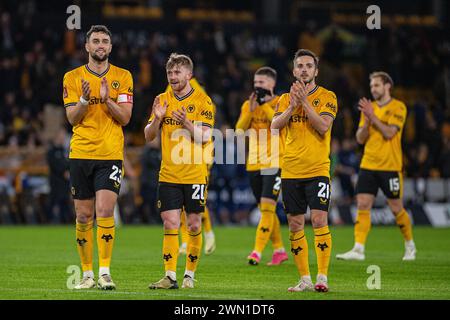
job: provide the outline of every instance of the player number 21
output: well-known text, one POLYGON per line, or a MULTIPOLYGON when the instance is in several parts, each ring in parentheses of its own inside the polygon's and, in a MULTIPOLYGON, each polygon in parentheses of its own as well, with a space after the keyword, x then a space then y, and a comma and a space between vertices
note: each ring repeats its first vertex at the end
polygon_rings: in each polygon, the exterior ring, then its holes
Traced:
POLYGON ((192 195, 192 199, 195 200, 204 200, 204 195, 205 185, 201 184, 203 185, 197 184, 192 185, 192 187, 194 190, 193 194, 192 195))
POLYGON ((322 198, 329 199, 330 193, 330 188, 329 184, 321 182, 320 181, 318 185, 320 189, 321 188, 318 193, 318 197, 322 198))

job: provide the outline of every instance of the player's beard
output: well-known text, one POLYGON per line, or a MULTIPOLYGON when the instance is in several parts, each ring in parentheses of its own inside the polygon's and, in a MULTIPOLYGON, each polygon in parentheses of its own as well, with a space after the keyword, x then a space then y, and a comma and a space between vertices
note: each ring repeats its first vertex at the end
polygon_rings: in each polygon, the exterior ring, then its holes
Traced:
POLYGON ((181 81, 177 81, 179 82, 174 85, 176 86, 174 86, 171 84, 173 91, 180 92, 184 90, 186 86, 188 81, 186 80, 179 80, 181 81))
POLYGON ((91 53, 91 55, 92 59, 93 59, 98 62, 102 62, 107 60, 109 56, 109 54, 105 52, 105 55, 104 53, 103 57, 98 56, 95 52, 93 53, 91 53))
POLYGON ((304 83, 306 85, 310 84, 314 79, 314 76, 308 77, 305 79, 304 77, 300 76, 296 78, 298 79, 297 80, 300 82, 304 83))
POLYGON ((376 100, 380 100, 384 97, 385 93, 384 91, 379 93, 377 92, 373 93, 372 95, 375 101, 376 100))

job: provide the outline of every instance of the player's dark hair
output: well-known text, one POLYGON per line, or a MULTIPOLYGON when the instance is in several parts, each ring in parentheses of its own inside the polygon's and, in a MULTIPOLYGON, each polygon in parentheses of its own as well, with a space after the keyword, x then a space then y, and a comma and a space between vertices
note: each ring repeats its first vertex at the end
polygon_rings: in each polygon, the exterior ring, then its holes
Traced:
POLYGON ((370 81, 371 80, 374 78, 378 77, 382 79, 383 84, 389 83, 393 89, 394 83, 390 75, 387 73, 383 71, 374 71, 376 72, 372 72, 369 76, 370 81))
POLYGON ((265 67, 262 67, 257 70, 256 69, 255 75, 264 75, 269 77, 276 81, 277 79, 277 71, 272 68, 267 66, 263 66, 265 67))
POLYGON ((316 68, 318 68, 319 60, 318 56, 313 52, 307 49, 300 49, 295 53, 294 58, 294 65, 295 65, 297 58, 304 56, 309 56, 313 58, 316 68))
POLYGON ((167 70, 172 69, 175 65, 186 66, 192 73, 193 69, 193 64, 192 59, 188 56, 183 54, 173 53, 169 56, 169 58, 166 64, 166 68, 167 70))
POLYGON ((92 25, 90 29, 86 34, 86 42, 88 42, 92 33, 97 32, 101 32, 107 34, 110 38, 111 40, 112 36, 112 35, 108 28, 104 25, 92 25))

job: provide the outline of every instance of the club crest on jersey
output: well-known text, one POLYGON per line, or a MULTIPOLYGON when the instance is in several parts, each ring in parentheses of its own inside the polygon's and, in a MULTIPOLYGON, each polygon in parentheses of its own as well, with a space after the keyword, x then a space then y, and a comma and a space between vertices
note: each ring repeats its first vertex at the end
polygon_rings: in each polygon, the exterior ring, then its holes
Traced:
POLYGON ((327 204, 327 201, 329 201, 325 198, 319 198, 321 204, 323 205, 327 204))
POLYGON ((312 103, 313 106, 316 107, 320 104, 320 99, 314 99, 312 103))
POLYGON ((120 84, 117 80, 113 80, 115 81, 112 81, 111 85, 113 89, 118 90, 120 86, 120 84))
POLYGON ((193 113, 195 110, 195 106, 193 105, 189 105, 186 109, 188 113, 193 113))

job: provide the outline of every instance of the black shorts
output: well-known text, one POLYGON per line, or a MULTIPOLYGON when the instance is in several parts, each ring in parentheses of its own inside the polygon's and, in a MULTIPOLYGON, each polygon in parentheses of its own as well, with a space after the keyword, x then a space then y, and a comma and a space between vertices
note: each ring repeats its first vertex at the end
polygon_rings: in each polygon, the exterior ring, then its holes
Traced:
POLYGON ((372 170, 360 169, 358 176, 358 179, 356 187, 356 194, 364 193, 369 194, 376 196, 379 188, 381 189, 387 198, 392 199, 397 199, 401 198, 403 186, 402 176, 401 172, 393 171, 378 171, 372 170))
POLYGON ((101 160, 79 159, 69 159, 70 180, 71 188, 71 192, 74 199, 83 200, 93 198, 98 190, 109 190, 119 194, 122 177, 122 160, 101 160))
POLYGON ((168 210, 181 209, 184 207, 186 213, 203 213, 205 209, 207 194, 207 184, 179 184, 163 182, 158 182, 157 200, 157 206, 160 213, 168 210))
POLYGON ((298 214, 305 214, 309 205, 310 210, 314 209, 328 212, 330 201, 330 181, 328 177, 321 176, 319 177, 301 179, 282 179, 282 196, 284 208, 286 213, 295 215, 298 214))
MULTIPOLYGON (((262 196, 263 197, 272 199, 277 202, 281 187, 281 180, 280 176, 281 172, 280 168, 276 173, 272 174, 264 174, 263 170, 253 171, 248 172, 250 179, 250 183, 252 190, 257 202, 259 203, 262 196)), ((273 170, 272 168, 268 170, 273 170)))

